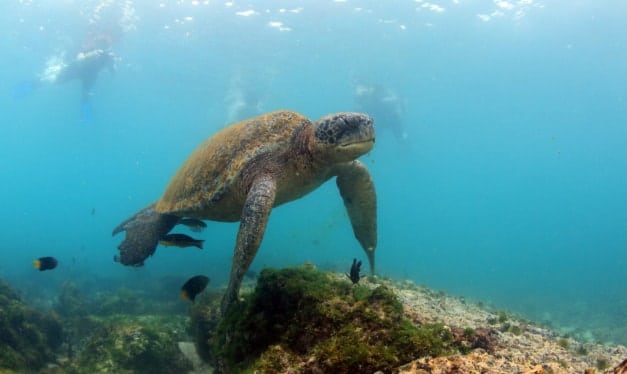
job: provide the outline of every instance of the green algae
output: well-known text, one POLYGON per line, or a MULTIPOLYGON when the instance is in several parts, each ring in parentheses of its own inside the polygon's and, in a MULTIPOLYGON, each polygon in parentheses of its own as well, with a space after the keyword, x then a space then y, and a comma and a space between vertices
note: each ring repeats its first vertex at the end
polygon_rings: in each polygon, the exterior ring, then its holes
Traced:
POLYGON ((500 323, 504 323, 508 321, 508 316, 507 312, 503 311, 499 311, 498 314, 498 322, 500 323))
POLYGON ((69 373, 135 373, 139 372, 164 373, 186 372, 192 369, 191 363, 184 358, 178 347, 182 323, 163 316, 145 316, 141 318, 130 318, 126 316, 117 315, 102 321, 101 326, 84 342, 84 347, 65 369, 69 373))
POLYGON ((309 266, 278 270, 266 269, 261 272, 254 292, 244 296, 243 301, 235 305, 220 322, 216 322, 215 312, 207 312, 216 306, 200 305, 192 316, 192 324, 205 327, 203 338, 207 343, 198 349, 211 349, 203 354, 211 359, 219 372, 280 372, 294 369, 323 372, 361 372, 390 371, 416 358, 428 355, 433 356, 455 353, 460 349, 449 328, 441 324, 428 324, 417 326, 403 316, 403 307, 392 289, 384 285, 370 287, 359 285, 354 286, 347 280, 339 280, 309 266), (210 322, 203 317, 211 314, 210 322), (209 326, 214 326, 212 331, 205 330, 209 326))
POLYGON ((60 321, 55 314, 40 312, 26 305, 20 298, 18 294, 0 279, 0 369, 9 369, 19 371, 34 371, 42 368, 55 359, 55 352, 62 342, 62 329, 60 321))
POLYGON ((605 371, 606 369, 610 368, 610 363, 608 359, 604 357, 597 357, 596 361, 595 366, 599 371, 605 371))
POLYGON ((189 311, 191 322, 188 329, 189 334, 192 336, 198 355, 205 361, 211 361, 211 345, 213 341, 213 333, 221 317, 219 312, 222 293, 215 290, 208 289, 204 291, 201 297, 191 306, 189 311))
MULTIPOLYGON (((102 293, 89 298, 76 282, 68 281, 63 283, 51 313, 42 313, 25 305, 14 291, 0 280, 0 372, 77 373, 184 373, 192 369, 191 363, 180 353, 178 341, 188 341, 190 337, 187 320, 184 314, 166 314, 155 300, 144 300, 137 291, 123 288, 114 293, 102 293), (162 314, 154 315, 148 314, 134 315, 145 311, 146 305, 162 314), (145 304, 139 308, 131 304, 145 304)), ((174 293, 172 299, 182 305, 187 306, 178 300, 178 294, 174 293)))

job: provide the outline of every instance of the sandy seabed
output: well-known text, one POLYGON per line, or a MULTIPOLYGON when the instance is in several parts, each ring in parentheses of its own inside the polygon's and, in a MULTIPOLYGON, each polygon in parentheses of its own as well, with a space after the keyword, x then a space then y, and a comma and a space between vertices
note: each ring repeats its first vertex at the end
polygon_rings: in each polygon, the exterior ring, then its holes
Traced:
POLYGON ((620 345, 609 345, 581 342, 569 337, 564 337, 551 330, 497 311, 490 311, 478 303, 467 302, 462 298, 445 295, 424 287, 415 286, 410 280, 391 284, 402 302, 407 316, 417 322, 442 323, 460 328, 489 328, 495 343, 492 350, 474 349, 469 354, 430 358, 421 358, 400 368, 400 373, 431 373, 435 374, 446 373, 516 373, 535 374, 608 373, 627 374, 627 347, 620 345))

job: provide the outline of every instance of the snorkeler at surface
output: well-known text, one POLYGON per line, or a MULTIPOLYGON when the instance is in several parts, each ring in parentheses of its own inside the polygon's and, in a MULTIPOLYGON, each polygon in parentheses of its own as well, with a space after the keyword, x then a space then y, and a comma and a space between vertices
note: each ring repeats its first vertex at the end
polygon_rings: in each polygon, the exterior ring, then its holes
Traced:
POLYGON ((90 120, 91 114, 91 105, 89 101, 89 96, 101 70, 108 69, 112 74, 115 68, 116 57, 113 53, 102 49, 98 48, 96 49, 83 51, 78 53, 75 58, 68 62, 59 57, 54 57, 49 60, 45 69, 36 79, 22 82, 15 86, 13 92, 14 98, 21 98, 26 96, 31 93, 34 89, 47 85, 52 85, 61 84, 73 81, 79 81, 81 85, 81 116, 84 121, 90 120))
MULTIPOLYGON (((231 77, 224 101, 227 116, 226 120, 230 123, 239 121, 260 115, 264 110, 264 98, 260 89, 264 84, 260 82, 251 82, 251 78, 246 78, 244 72, 237 70, 231 77)), ((252 73, 248 73, 249 76, 256 75, 252 73)), ((263 76, 267 76, 267 74, 257 74, 263 76)))
POLYGON ((84 122, 90 122, 92 118, 92 107, 89 99, 92 90, 99 74, 102 70, 107 69, 112 73, 114 72, 116 57, 113 53, 100 48, 82 51, 77 54, 73 60, 67 62, 60 58, 51 58, 42 74, 34 81, 23 83, 15 97, 24 96, 34 89, 47 84, 54 85, 61 84, 73 81, 79 81, 81 85, 81 120, 84 122))
POLYGON ((40 83, 60 84, 75 80, 80 81, 82 86, 81 101, 85 102, 93 87, 99 72, 107 67, 110 72, 114 72, 115 55, 102 49, 95 49, 84 52, 79 52, 75 58, 68 63, 60 62, 55 65, 48 66, 43 75, 40 76, 40 83))
MULTIPOLYGON (((77 8, 78 14, 74 14, 74 7, 69 7, 67 16, 64 12, 63 17, 76 17, 72 21, 73 29, 67 29, 61 19, 50 18, 51 24, 59 23, 59 29, 55 29, 54 37, 56 48, 60 53, 50 56, 43 70, 38 75, 16 83, 12 88, 14 99, 21 99, 27 97, 35 90, 43 87, 72 82, 78 82, 81 86, 80 112, 83 122, 89 121, 91 117, 91 101, 92 91, 102 70, 114 71, 116 63, 119 59, 116 55, 111 52, 114 46, 119 43, 127 33, 137 29, 138 18, 132 1, 124 0, 97 0, 85 2, 76 2, 82 5, 77 8)), ((36 49, 36 45, 30 47, 36 49)))

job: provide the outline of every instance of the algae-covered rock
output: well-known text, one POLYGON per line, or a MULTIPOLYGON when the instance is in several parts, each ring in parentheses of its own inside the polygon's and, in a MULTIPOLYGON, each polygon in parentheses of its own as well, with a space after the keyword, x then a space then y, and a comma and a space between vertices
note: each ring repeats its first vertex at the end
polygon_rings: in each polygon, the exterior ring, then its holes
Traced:
POLYGON ((211 346, 213 339, 213 333, 220 319, 220 305, 222 293, 215 290, 208 289, 204 291, 203 295, 190 309, 191 324, 189 330, 189 332, 193 339, 199 356, 205 361, 211 361, 211 346))
POLYGON ((174 301, 179 304, 178 308, 182 309, 186 306, 178 298, 178 292, 172 292, 164 303, 142 289, 121 288, 93 293, 84 292, 78 282, 68 281, 63 283, 54 309, 61 318, 65 333, 60 362, 60 370, 65 373, 183 373, 191 368, 191 364, 181 353, 178 347, 179 341, 189 341, 185 313, 168 314, 174 301))
MULTIPOLYGON (((213 331, 207 334, 211 350, 209 354, 218 371, 226 372, 251 371, 262 372, 374 372, 380 370, 388 372, 413 359, 426 355, 440 355, 455 352, 457 348, 449 328, 439 324, 417 326, 404 318, 401 304, 391 289, 382 285, 372 289, 364 285, 353 286, 348 280, 338 280, 309 266, 279 270, 266 269, 261 272, 255 291, 228 312, 213 331)), ((202 313, 192 315, 194 324, 212 325, 199 318, 202 313)))
POLYGON ((89 312, 89 308, 86 295, 80 289, 78 284, 72 281, 65 281, 62 285, 57 302, 54 307, 54 310, 63 318, 78 318, 87 316, 89 312))
POLYGON ((42 313, 24 304, 17 293, 0 279, 0 369, 10 369, 22 371, 38 370, 55 360, 55 352, 62 343, 62 329, 58 318, 53 314, 42 313))
POLYGON ((66 370, 83 373, 184 373, 192 369, 192 365, 183 355, 178 348, 178 340, 182 329, 175 327, 168 327, 166 322, 162 320, 120 318, 114 321, 105 322, 86 342, 84 347, 66 370))

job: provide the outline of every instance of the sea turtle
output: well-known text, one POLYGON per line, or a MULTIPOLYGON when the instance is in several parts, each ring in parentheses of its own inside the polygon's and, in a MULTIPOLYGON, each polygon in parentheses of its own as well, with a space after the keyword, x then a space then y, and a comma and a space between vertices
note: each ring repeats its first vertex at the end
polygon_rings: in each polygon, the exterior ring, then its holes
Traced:
POLYGON ((255 256, 262 240, 271 208, 299 198, 312 191, 331 178, 335 177, 356 237, 366 254, 373 273, 375 265, 374 253, 377 242, 376 199, 374 184, 366 167, 356 159, 373 148, 375 137, 373 120, 365 114, 344 112, 328 115, 314 122, 299 113, 283 110, 266 114, 231 125, 218 132, 200 145, 174 175, 160 199, 137 213, 114 229, 113 235, 126 230, 126 236, 118 248, 121 254, 115 259, 125 265, 142 266, 145 259, 153 254, 160 239, 166 234, 183 218, 231 222, 240 221, 235 247, 229 283, 221 305, 222 313, 237 299, 241 282, 255 256))

